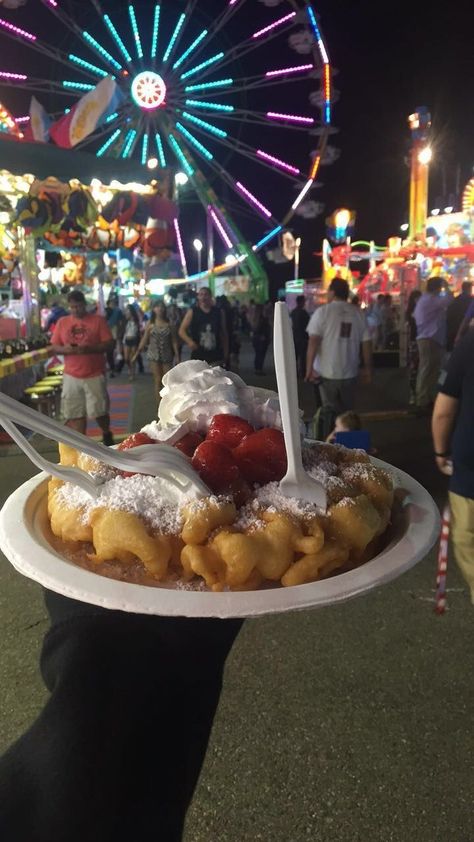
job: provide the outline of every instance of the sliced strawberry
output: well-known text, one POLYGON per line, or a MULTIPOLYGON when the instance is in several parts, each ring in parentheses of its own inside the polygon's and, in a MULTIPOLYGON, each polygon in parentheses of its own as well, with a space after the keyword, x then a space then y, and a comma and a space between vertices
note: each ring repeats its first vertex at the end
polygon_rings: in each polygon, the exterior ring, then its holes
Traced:
POLYGON ((174 447, 189 457, 193 457, 194 453, 196 449, 204 440, 202 435, 196 432, 190 432, 182 437, 181 439, 174 444, 174 447))
POLYGON ((254 429, 248 422, 238 416, 226 414, 217 414, 211 420, 206 437, 207 440, 217 442, 232 450, 238 446, 244 437, 253 433, 254 429))
POLYGON ((234 459, 247 482, 263 484, 273 481, 279 481, 284 476, 287 466, 286 451, 282 431, 271 428, 263 428, 246 437, 232 453, 234 459))
POLYGON ((195 451, 192 461, 192 465, 207 485, 216 493, 226 493, 237 483, 242 479, 239 469, 234 460, 231 452, 225 447, 218 443, 206 440, 199 445, 195 451))
POLYGON ((141 432, 137 432, 130 435, 122 442, 118 446, 118 450, 126 450, 134 448, 142 445, 149 444, 157 444, 156 440, 151 439, 147 434, 141 432))

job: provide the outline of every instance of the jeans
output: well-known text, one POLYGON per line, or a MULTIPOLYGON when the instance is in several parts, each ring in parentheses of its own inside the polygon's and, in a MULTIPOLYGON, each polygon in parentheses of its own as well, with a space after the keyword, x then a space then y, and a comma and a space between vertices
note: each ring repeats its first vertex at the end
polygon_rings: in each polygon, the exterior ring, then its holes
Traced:
POLYGON ((41 714, 25 734, 0 758, 0 840, 9 842, 180 842, 187 809, 199 776, 221 690, 223 667, 243 621, 233 620, 170 618, 130 614, 89 606, 46 591, 46 601, 52 624, 44 639, 40 665, 44 681, 51 694, 41 714))
POLYGON ((437 386, 441 367, 443 352, 442 348, 438 343, 431 339, 417 339, 419 354, 419 365, 416 386, 416 404, 420 407, 427 407, 435 400, 437 393, 437 386))
POLYGON ((327 407, 331 409, 336 416, 346 411, 350 410, 354 407, 357 378, 337 379, 322 378, 320 390, 323 407, 327 407))

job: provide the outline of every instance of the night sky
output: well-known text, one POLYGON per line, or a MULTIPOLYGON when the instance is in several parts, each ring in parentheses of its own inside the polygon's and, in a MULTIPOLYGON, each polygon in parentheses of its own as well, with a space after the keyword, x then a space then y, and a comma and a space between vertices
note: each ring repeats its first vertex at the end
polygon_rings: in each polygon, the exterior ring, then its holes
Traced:
MULTIPOLYGON (((426 105, 432 113, 432 141, 434 156, 430 178, 430 206, 444 198, 444 204, 451 204, 450 196, 471 177, 474 161, 474 52, 472 45, 474 10, 472 3, 457 3, 436 11, 433 3, 427 1, 390 3, 367 0, 316 0, 313 4, 320 17, 321 26, 332 64, 340 70, 333 83, 340 92, 340 100, 334 107, 334 124, 340 131, 328 141, 340 150, 340 158, 330 166, 322 168, 320 176, 323 186, 312 193, 312 198, 325 204, 325 211, 317 219, 305 221, 296 217, 292 223, 294 233, 303 237, 301 274, 315 278, 319 273, 319 260, 312 255, 321 248, 325 217, 337 207, 346 206, 357 211, 355 237, 385 243, 388 236, 399 233, 399 225, 407 220, 409 170, 405 163, 410 140, 406 117, 419 105, 426 105)), ((28 0, 27 5, 14 12, 6 12, 5 17, 27 28, 44 27, 45 13, 38 0, 28 0)), ((274 281, 282 284, 292 276, 292 266, 268 264, 267 268, 274 281)), ((17 113, 27 113, 24 96, 3 91, 1 98, 17 113)), ((282 8, 268 9, 256 0, 247 0, 246 9, 258 16, 277 17, 282 8)), ((13 66, 12 42, 2 38, 3 58, 0 69, 19 69, 17 56, 13 66)), ((212 15, 218 0, 199 0, 199 9, 212 15)), ((137 0, 136 6, 143 11, 155 4, 137 0)), ((54 37, 65 38, 52 23, 50 34, 54 37)), ((31 60, 24 50, 22 58, 26 68, 31 60)), ((234 34, 246 23, 243 14, 234 34)), ((62 0, 64 6, 86 6, 62 0)))

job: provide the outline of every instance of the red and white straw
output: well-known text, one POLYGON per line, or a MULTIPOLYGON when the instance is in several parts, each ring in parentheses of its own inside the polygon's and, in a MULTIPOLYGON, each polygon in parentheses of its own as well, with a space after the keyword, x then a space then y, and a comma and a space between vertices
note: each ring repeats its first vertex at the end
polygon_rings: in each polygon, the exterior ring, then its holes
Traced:
POLYGON ((438 556, 438 560, 436 584, 435 611, 438 614, 443 614, 446 609, 446 584, 448 556, 448 548, 450 528, 450 520, 451 516, 449 504, 446 504, 442 516, 441 532, 438 556))

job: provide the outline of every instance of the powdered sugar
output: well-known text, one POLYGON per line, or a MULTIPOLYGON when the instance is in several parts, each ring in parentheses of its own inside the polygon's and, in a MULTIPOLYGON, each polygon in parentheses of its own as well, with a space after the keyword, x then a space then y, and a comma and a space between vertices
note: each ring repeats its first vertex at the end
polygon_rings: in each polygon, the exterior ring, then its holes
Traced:
POLYGON ((58 497, 65 507, 81 509, 83 522, 87 522, 92 511, 100 507, 130 512, 140 517, 153 528, 164 534, 180 534, 183 520, 181 510, 192 498, 187 497, 173 485, 162 478, 142 475, 127 477, 118 476, 106 482, 97 498, 93 498, 73 484, 66 483, 58 489, 58 497))

